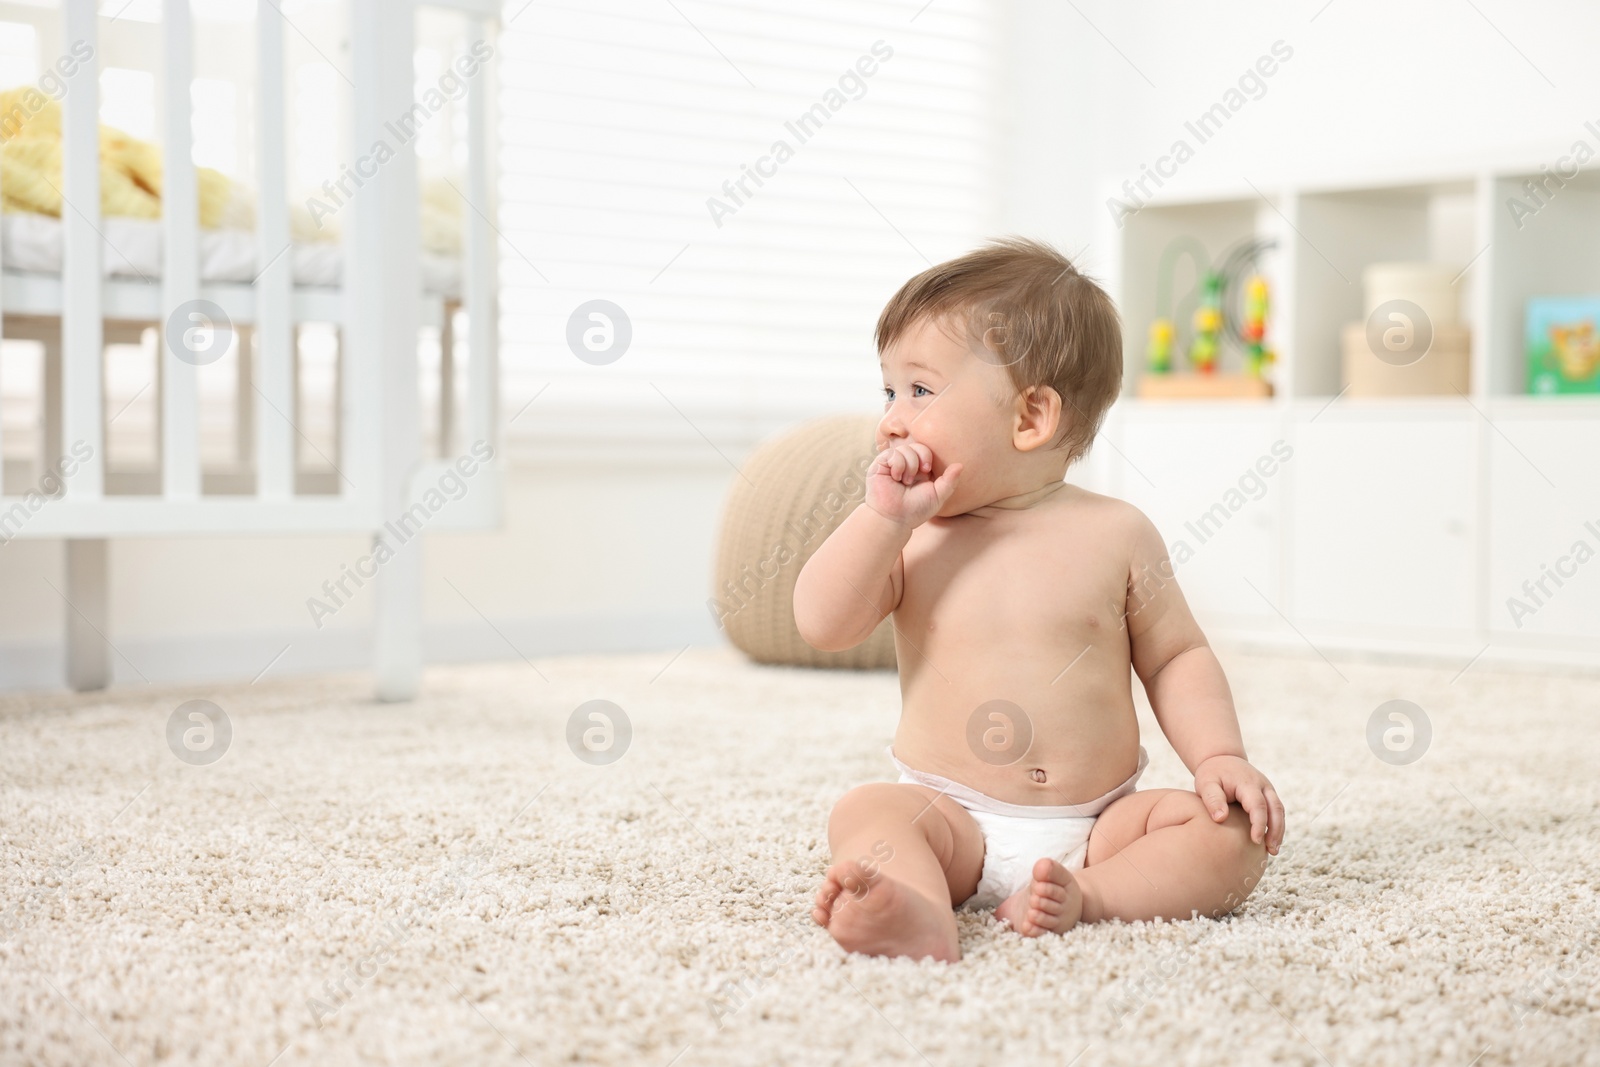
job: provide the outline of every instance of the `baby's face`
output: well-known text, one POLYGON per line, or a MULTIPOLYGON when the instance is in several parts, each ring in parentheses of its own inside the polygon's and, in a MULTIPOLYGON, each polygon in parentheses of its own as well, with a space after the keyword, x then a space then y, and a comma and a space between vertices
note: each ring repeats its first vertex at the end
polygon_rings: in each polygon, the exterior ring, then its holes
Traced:
POLYGON ((881 451, 892 440, 908 440, 926 445, 933 453, 932 477, 938 477, 950 463, 964 464, 955 493, 939 514, 952 516, 989 502, 988 493, 1019 454, 1011 443, 1016 391, 1007 371, 991 359, 983 359, 965 339, 960 323, 949 319, 946 326, 926 317, 915 323, 883 351, 881 363, 885 392, 885 411, 877 429, 877 448, 881 451))

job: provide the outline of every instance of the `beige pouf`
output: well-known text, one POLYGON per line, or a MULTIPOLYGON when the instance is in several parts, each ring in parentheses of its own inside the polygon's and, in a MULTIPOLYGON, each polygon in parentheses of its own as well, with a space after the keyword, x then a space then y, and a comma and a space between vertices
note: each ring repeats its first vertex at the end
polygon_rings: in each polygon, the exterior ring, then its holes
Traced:
POLYGON ((735 477, 723 515, 709 609, 734 645, 758 662, 833 668, 883 669, 896 666, 892 624, 886 618, 862 644, 840 653, 815 650, 801 638, 793 619, 793 595, 797 578, 807 559, 864 498, 864 474, 874 457, 875 414, 834 416, 818 419, 761 445, 742 467, 744 477, 735 477))

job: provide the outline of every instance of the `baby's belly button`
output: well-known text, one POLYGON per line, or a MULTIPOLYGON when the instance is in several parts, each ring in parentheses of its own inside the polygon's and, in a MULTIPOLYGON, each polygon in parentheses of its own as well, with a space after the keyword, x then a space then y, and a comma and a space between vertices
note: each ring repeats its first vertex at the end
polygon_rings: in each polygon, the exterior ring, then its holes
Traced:
POLYGON ((1034 782, 1044 784, 1047 780, 1047 774, 1043 768, 1033 768, 1029 773, 1034 782))

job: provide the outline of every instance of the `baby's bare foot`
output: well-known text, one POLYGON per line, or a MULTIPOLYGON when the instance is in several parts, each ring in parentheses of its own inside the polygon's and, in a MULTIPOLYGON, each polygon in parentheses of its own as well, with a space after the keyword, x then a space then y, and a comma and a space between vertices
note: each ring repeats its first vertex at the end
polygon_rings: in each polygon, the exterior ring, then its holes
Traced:
POLYGON ((1063 933, 1077 924, 1082 912, 1082 893, 1074 878, 1058 861, 1042 857, 1033 867, 1031 883, 1011 896, 996 908, 996 919, 1008 920, 1014 930, 1026 937, 1036 937, 1049 932, 1063 933))
POLYGON ((852 859, 833 863, 816 895, 812 916, 847 951, 870 955, 903 956, 954 962, 960 958, 954 915, 948 908, 942 910, 917 892, 852 859))

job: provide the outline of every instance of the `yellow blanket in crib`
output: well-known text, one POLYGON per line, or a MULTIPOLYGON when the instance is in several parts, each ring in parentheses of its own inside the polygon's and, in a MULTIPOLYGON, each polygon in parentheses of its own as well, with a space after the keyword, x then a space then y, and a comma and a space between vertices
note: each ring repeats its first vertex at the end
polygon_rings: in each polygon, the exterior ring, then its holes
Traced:
MULTIPOLYGON (((60 217, 62 211, 62 149, 60 105, 42 97, 34 87, 23 87, 0 92, 0 210, 30 212, 60 217)), ((160 147, 101 124, 99 128, 101 215, 155 218, 161 216, 162 160, 160 147)), ((200 225, 209 229, 223 225, 236 199, 235 182, 216 170, 200 166, 197 170, 200 225)))

